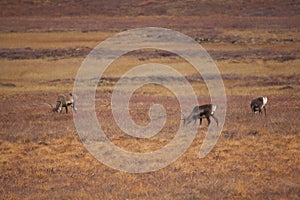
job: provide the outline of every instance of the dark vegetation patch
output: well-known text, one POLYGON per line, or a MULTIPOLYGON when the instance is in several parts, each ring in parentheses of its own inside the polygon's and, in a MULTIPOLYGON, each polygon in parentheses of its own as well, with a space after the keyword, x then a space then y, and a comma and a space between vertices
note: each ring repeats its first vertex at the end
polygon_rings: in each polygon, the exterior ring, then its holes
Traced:
POLYGON ((203 34, 200 33, 196 35, 195 40, 199 43, 203 44, 208 43, 220 43, 224 42, 234 44, 240 45, 244 45, 249 44, 249 45, 258 44, 262 44, 260 45, 267 44, 284 44, 295 43, 300 42, 300 40, 296 38, 280 38, 282 39, 274 38, 270 38, 266 39, 258 37, 253 37, 243 38, 239 36, 231 35, 223 35, 227 32, 209 31, 204 34, 202 33, 203 34))
MULTIPOLYGON (((281 90, 292 89, 294 88, 290 85, 298 85, 300 84, 300 80, 298 75, 296 74, 292 74, 294 75, 272 75, 264 77, 258 76, 250 76, 240 77, 241 81, 242 80, 244 81, 241 83, 235 84, 234 87, 238 87, 238 86, 242 87, 259 86, 283 86, 279 89, 281 90)), ((226 76, 223 76, 223 79, 226 79, 226 76)))
POLYGON ((281 87, 277 90, 292 90, 295 88, 289 85, 287 85, 282 87, 281 87))
POLYGON ((237 137, 237 132, 235 131, 229 131, 227 130, 222 132, 222 136, 226 138, 227 139, 232 139, 236 137, 237 137))
MULTIPOLYGON (((18 0, 14 1, 0 1, 0 30, 4 32, 37 31, 65 31, 70 30, 93 31, 97 30, 114 31, 119 31, 139 27, 148 27, 155 26, 168 28, 182 31, 189 35, 197 37, 204 41, 212 37, 204 37, 197 35, 205 30, 214 31, 215 27, 224 28, 244 29, 249 28, 259 29, 268 27, 277 29, 278 27, 290 29, 299 27, 299 14, 300 4, 296 1, 291 0, 285 1, 274 1, 270 0, 264 1, 259 0, 238 2, 234 1, 226 1, 226 3, 218 0, 208 1, 199 1, 195 0, 187 1, 170 1, 146 0, 138 3, 134 0, 118 1, 120 0, 102 1, 95 0, 89 1, 35 1, 27 0, 25 1, 18 0)), ((229 36, 232 43, 241 43, 240 39, 235 36, 229 36)), ((276 42, 276 38, 271 41, 269 42, 276 42)))
POLYGON ((41 83, 43 84, 47 84, 49 86, 66 85, 69 84, 73 84, 75 79, 73 77, 72 79, 70 78, 66 79, 56 79, 44 82, 41 83))
POLYGON ((257 130, 250 130, 247 134, 247 135, 252 136, 259 136, 260 134, 261 133, 257 130))
POLYGON ((197 15, 204 16, 215 14, 231 15, 236 16, 287 16, 299 14, 300 4, 296 1, 277 1, 275 2, 271 0, 263 1, 258 0, 248 1, 244 1, 240 3, 233 1, 226 1, 226 3, 217 0, 211 1, 199 1, 195 0, 187 1, 167 1, 149 0, 139 1, 131 0, 121 1, 117 0, 103 1, 94 0, 88 1, 82 1, 72 0, 70 1, 1 1, 0 5, 1 9, 1 16, 26 16, 59 17, 63 15, 66 16, 87 16, 91 15, 114 16, 179 16, 193 16, 197 15))
POLYGON ((10 83, 0 82, 0 86, 7 87, 15 87, 17 86, 13 83, 10 83))
MULTIPOLYGON (((286 61, 300 59, 300 50, 283 51, 277 50, 236 50, 238 51, 224 50, 219 51, 217 50, 210 50, 208 52, 214 60, 232 60, 255 59, 261 59, 265 61, 272 60, 280 62, 284 62, 286 61)), ((88 47, 79 47, 77 48, 48 49, 17 48, 13 49, 0 49, 0 58, 15 59, 28 59, 51 58, 62 58, 81 57, 85 57, 90 53, 92 49, 88 47)), ((128 53, 127 56, 135 56, 141 61, 155 58, 176 57, 176 55, 170 52, 156 50, 151 52, 137 51, 128 53)))
POLYGON ((58 58, 81 57, 85 56, 89 53, 91 49, 83 47, 84 48, 74 48, 54 49, 38 49, 26 48, 6 49, 0 49, 0 56, 1 58, 14 59, 29 59, 50 58, 58 58))
POLYGON ((291 60, 295 60, 300 58, 300 51, 298 50, 287 51, 273 50, 264 50, 266 49, 258 50, 253 50, 249 49, 251 50, 244 50, 230 51, 232 50, 224 51, 218 51, 212 50, 214 51, 208 51, 212 58, 216 60, 230 60, 228 59, 235 60, 243 60, 248 58, 249 59, 261 59, 265 61, 274 60, 274 61, 283 62, 291 60))

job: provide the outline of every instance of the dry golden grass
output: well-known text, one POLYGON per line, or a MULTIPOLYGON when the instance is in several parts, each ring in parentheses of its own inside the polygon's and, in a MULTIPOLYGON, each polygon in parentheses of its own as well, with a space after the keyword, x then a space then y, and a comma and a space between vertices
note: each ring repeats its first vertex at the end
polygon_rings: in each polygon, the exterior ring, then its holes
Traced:
MULTIPOLYGON (((139 174, 129 174, 112 169, 99 162, 89 154, 77 136, 73 121, 72 114, 60 114, 49 112, 50 108, 42 102, 55 102, 58 93, 72 90, 73 82, 82 61, 83 57, 73 57, 69 58, 55 58, 15 60, 1 59, 0 64, 1 71, 0 82, 14 83, 16 87, 0 86, 0 199, 183 199, 299 199, 300 189, 299 129, 300 121, 299 116, 299 59, 282 62, 274 60, 263 61, 259 59, 225 60, 217 60, 216 63, 223 75, 228 101, 226 121, 222 134, 212 152, 202 159, 197 158, 207 128, 205 120, 188 151, 175 162, 165 168, 151 173, 139 174), (260 95, 269 96, 268 116, 251 115, 249 105, 250 99, 260 95)), ((164 89, 152 86, 147 86, 139 89, 136 94, 137 99, 131 102, 131 114, 138 124, 144 124, 147 119, 147 106, 154 99, 162 101, 169 110, 170 115, 166 126, 161 133, 149 140, 139 140, 128 136, 120 131, 112 121, 110 109, 110 97, 115 81, 98 84, 96 99, 102 99, 95 107, 107 136, 117 145, 131 151, 142 152, 160 148, 171 140, 178 124, 180 114, 176 109, 176 102, 174 96, 164 89), (145 104, 138 101, 147 99, 145 104)), ((112 33, 104 32, 63 32, 37 33, 25 33, 22 40, 23 33, 1 33, 0 48, 60 48, 84 46, 92 47, 112 33)), ((105 76, 109 78, 117 78, 132 67, 144 63, 138 56, 124 56, 111 65, 105 76)), ((163 63, 172 66, 188 77, 196 72, 181 59, 172 57, 155 57, 145 61, 163 63)), ((258 44, 207 43, 202 45, 210 50, 243 50, 248 48, 259 49, 270 48, 270 45, 258 44)), ((204 82, 192 82, 201 103, 209 102, 209 96, 204 82)), ((298 50, 299 43, 285 45, 281 43, 276 46, 284 46, 283 50, 298 50)), ((273 38, 272 33, 258 30, 256 33, 263 38, 273 38)), ((246 37, 249 31, 243 32, 234 30, 228 34, 246 37)), ((288 37, 294 37, 295 32, 286 33, 288 37)), ((280 33, 280 38, 284 38, 285 33, 280 33)))
POLYGON ((26 32, 4 33, 0 33, 0 39, 1 41, 0 48, 29 48, 27 47, 38 49, 49 49, 75 47, 94 47, 101 41, 109 37, 115 33, 111 32, 92 32, 70 31, 65 32, 26 32))

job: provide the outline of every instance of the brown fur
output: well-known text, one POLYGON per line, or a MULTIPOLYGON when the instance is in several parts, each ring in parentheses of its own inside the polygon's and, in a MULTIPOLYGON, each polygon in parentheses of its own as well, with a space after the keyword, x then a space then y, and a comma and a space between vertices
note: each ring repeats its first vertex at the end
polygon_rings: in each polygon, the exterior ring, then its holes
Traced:
POLYGON ((209 126, 211 122, 210 117, 213 117, 217 124, 218 126, 218 120, 214 115, 214 111, 215 113, 216 106, 212 104, 204 104, 206 105, 196 106, 195 106, 192 112, 188 117, 184 118, 183 117, 184 123, 184 124, 188 124, 192 121, 194 120, 194 124, 195 124, 197 119, 200 119, 200 126, 202 123, 202 119, 205 117, 207 119, 208 123, 209 126))
POLYGON ((75 101, 73 96, 70 92, 69 94, 60 94, 57 99, 56 103, 56 107, 53 108, 53 112, 59 112, 61 113, 64 107, 66 111, 67 114, 68 112, 68 106, 71 106, 72 107, 74 112, 76 113, 77 110, 75 106, 75 101))

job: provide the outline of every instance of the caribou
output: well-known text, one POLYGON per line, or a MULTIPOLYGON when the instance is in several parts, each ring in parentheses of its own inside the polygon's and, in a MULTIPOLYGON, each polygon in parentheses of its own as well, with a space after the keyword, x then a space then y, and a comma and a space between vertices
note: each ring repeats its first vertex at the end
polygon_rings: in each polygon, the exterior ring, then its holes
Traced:
POLYGON ((259 112, 259 114, 262 114, 262 108, 264 111, 265 117, 266 115, 266 105, 268 100, 267 97, 259 97, 257 98, 252 100, 250 105, 252 113, 255 114, 253 113, 259 112))
POLYGON ((52 104, 48 103, 52 108, 53 113, 54 112, 57 112, 62 113, 63 108, 65 108, 67 114, 68 112, 68 106, 72 106, 71 107, 76 114, 77 108, 75 106, 75 99, 72 93, 67 93, 69 94, 60 94, 57 98, 56 103, 56 105, 55 108, 52 104))
POLYGON ((190 115, 186 117, 183 117, 184 124, 188 124, 194 120, 194 124, 195 124, 197 119, 200 119, 200 126, 202 123, 202 119, 204 118, 208 119, 207 120, 209 126, 211 122, 210 117, 211 117, 214 119, 218 127, 218 121, 217 117, 214 116, 215 111, 216 111, 217 106, 213 104, 203 104, 205 105, 195 106, 194 108, 190 115))

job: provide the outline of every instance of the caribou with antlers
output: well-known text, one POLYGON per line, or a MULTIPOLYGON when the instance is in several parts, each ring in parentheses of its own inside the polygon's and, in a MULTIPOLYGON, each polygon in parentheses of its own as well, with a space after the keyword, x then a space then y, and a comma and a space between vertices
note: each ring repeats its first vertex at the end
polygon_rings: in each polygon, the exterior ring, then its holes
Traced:
POLYGON ((60 94, 57 98, 56 102, 56 106, 54 107, 52 104, 48 103, 52 108, 52 111, 55 112, 62 112, 63 108, 65 108, 67 114, 68 112, 68 106, 72 106, 71 107, 76 114, 77 108, 75 106, 75 99, 71 92, 67 94, 60 94))

